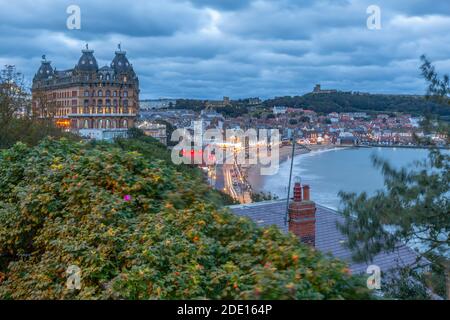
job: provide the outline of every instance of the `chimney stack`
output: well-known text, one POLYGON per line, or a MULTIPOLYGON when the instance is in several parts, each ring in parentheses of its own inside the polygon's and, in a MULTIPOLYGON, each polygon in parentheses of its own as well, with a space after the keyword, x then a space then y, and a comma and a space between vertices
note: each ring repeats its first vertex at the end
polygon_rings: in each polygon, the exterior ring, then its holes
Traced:
POLYGON ((305 201, 310 201, 310 186, 308 185, 304 185, 303 188, 303 196, 305 201))
POLYGON ((289 206, 289 231, 293 233, 300 238, 301 242, 315 247, 315 238, 316 206, 314 202, 310 200, 310 189, 309 185, 305 185, 302 187, 300 183, 296 183, 294 187, 294 197, 289 206))
POLYGON ((302 200, 302 191, 301 184, 299 183, 295 183, 294 190, 294 201, 299 202, 303 201, 302 200))

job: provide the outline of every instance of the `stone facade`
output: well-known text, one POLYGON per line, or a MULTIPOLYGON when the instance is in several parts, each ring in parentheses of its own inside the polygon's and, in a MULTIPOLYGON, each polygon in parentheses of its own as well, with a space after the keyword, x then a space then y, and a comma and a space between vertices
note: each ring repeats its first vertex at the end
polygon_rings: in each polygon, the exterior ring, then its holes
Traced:
POLYGON ((93 52, 87 46, 74 69, 58 71, 51 66, 51 62, 46 60, 44 56, 40 67, 33 80, 32 93, 32 99, 33 115, 42 118, 53 118, 57 125, 69 131, 83 135, 83 132, 106 131, 122 131, 126 132, 129 128, 133 127, 139 111, 139 80, 127 58, 126 53, 120 49, 115 52, 115 56, 110 65, 99 68, 93 52))

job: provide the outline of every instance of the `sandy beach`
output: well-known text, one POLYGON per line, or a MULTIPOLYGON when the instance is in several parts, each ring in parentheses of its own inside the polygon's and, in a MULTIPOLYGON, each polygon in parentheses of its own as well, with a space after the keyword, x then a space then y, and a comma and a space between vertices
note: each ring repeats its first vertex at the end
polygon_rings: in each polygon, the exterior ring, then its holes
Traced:
MULTIPOLYGON (((252 187, 253 191, 257 193, 263 191, 264 184, 264 180, 265 176, 261 176, 260 171, 261 166, 262 165, 259 164, 250 166, 247 170, 247 180, 252 187)), ((322 150, 332 149, 338 147, 335 145, 308 145, 307 148, 302 147, 298 146, 296 147, 295 156, 312 152, 322 150)), ((279 160, 280 164, 290 159, 292 152, 292 146, 285 146, 280 148, 279 153, 279 160)))

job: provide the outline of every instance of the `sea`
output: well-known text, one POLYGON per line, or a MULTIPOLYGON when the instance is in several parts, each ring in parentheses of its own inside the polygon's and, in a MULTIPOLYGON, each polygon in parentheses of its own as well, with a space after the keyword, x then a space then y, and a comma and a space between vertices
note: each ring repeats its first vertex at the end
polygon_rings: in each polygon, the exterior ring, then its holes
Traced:
MULTIPOLYGON (((405 148, 388 148, 384 147, 366 148, 353 148, 349 147, 321 150, 299 155, 294 158, 293 177, 292 182, 300 181, 304 184, 309 184, 311 188, 311 199, 321 205, 337 210, 341 209, 341 203, 339 195, 339 191, 360 193, 364 191, 372 195, 378 190, 384 190, 384 180, 380 169, 374 167, 372 160, 374 156, 387 160, 396 168, 406 167, 415 168, 417 161, 423 161, 428 158, 429 150, 425 149, 405 148)), ((261 187, 264 192, 269 192, 281 199, 286 199, 289 180, 290 160, 280 163, 279 172, 275 175, 265 177, 261 187)))

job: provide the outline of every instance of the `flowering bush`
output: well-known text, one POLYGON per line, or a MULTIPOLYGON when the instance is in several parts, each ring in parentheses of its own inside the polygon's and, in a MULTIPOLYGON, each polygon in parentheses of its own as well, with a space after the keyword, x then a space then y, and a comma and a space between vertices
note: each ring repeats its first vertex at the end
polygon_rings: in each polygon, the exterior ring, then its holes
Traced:
POLYGON ((276 228, 262 229, 247 219, 235 216, 211 203, 204 191, 206 187, 196 178, 191 178, 158 159, 145 157, 136 151, 127 152, 115 145, 89 146, 85 144, 66 141, 44 140, 39 146, 31 148, 19 143, 0 154, 0 298, 7 299, 287 299, 333 299, 366 297, 357 280, 345 273, 345 265, 300 244, 294 236, 281 234, 276 228), (74 265, 81 269, 81 290, 67 288, 67 268, 74 265))

